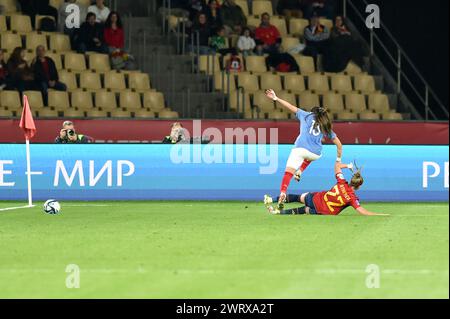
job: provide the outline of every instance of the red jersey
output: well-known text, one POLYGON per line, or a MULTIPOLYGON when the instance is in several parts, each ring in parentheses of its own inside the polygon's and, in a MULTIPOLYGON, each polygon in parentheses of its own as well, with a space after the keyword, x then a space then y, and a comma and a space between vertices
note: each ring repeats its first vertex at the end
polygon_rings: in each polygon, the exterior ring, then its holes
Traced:
POLYGON ((106 44, 110 47, 118 48, 120 49, 124 48, 124 30, 121 28, 114 29, 112 28, 106 28, 104 31, 104 39, 106 44))
POLYGON ((271 25, 267 27, 260 27, 256 28, 255 33, 255 39, 257 39, 261 41, 266 45, 271 45, 275 44, 280 37, 280 34, 278 30, 275 26, 271 25))
POLYGON ((341 212, 346 208, 350 206, 356 209, 360 207, 359 200, 351 186, 349 186, 342 173, 338 173, 340 174, 336 174, 337 184, 329 191, 321 192, 314 194, 313 200, 316 210, 319 214, 326 215, 337 215, 341 212))

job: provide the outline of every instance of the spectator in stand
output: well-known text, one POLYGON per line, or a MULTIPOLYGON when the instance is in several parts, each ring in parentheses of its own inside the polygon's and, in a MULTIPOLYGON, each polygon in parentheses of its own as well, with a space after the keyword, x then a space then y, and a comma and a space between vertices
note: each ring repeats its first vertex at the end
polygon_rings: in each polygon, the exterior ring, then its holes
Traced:
POLYGON ((220 11, 221 6, 218 0, 209 0, 208 5, 206 9, 206 13, 208 18, 208 20, 212 28, 217 28, 221 26, 222 26, 222 24, 220 18, 220 11))
POLYGON ((279 0, 277 7, 277 12, 281 15, 285 16, 289 19, 290 18, 302 18, 303 16, 303 3, 302 5, 303 0, 279 0))
POLYGON ((70 29, 66 27, 66 20, 70 13, 71 15, 71 11, 67 12, 66 10, 69 5, 75 6, 79 8, 80 13, 79 20, 79 25, 81 25, 85 18, 87 14, 87 7, 81 4, 76 2, 76 0, 67 0, 63 3, 62 3, 58 10, 58 30, 59 32, 63 32, 71 37, 72 37, 75 31, 75 28, 70 29))
POLYGON ((207 5, 205 0, 188 0, 188 2, 189 18, 192 22, 198 14, 202 13, 206 13, 207 9, 207 5))
POLYGON ((109 51, 111 52, 123 50, 125 41, 124 34, 123 25, 120 16, 117 11, 112 11, 108 17, 105 23, 104 30, 104 38, 105 44, 109 47, 109 51))
POLYGON ((21 94, 26 90, 40 90, 41 88, 35 80, 33 71, 28 65, 25 59, 24 59, 26 51, 20 47, 15 48, 10 57, 7 64, 7 71, 10 78, 10 84, 13 89, 17 89, 21 94))
POLYGON ((34 72, 34 77, 36 82, 40 84, 45 104, 47 104, 48 98, 48 89, 53 89, 59 91, 67 91, 67 86, 63 83, 59 81, 58 71, 54 62, 51 58, 46 56, 46 51, 44 46, 41 45, 36 48, 36 57, 31 66, 34 72))
POLYGON ((4 60, 4 50, 0 49, 0 91, 4 89, 7 85, 7 77, 8 73, 7 72, 7 68, 6 64, 4 60))
POLYGON ((331 38, 336 38, 340 36, 351 36, 351 32, 348 30, 347 26, 344 22, 344 20, 342 16, 338 16, 335 18, 335 22, 333 27, 331 31, 331 38))
POLYGON ((209 46, 209 39, 211 35, 211 28, 208 21, 206 14, 202 13, 197 16, 197 17, 194 21, 190 31, 190 39, 191 41, 189 47, 192 52, 197 52, 197 43, 198 45, 199 53, 202 55, 207 55, 213 52, 209 46), (193 47, 192 45, 193 42, 193 47))
POLYGON ((99 23, 105 23, 110 13, 110 9, 104 5, 104 0, 96 0, 94 4, 88 7, 88 12, 94 13, 96 17, 96 22, 99 23))
POLYGON ((364 69, 364 59, 365 51, 361 42, 353 38, 344 21, 343 17, 337 16, 335 19, 335 23, 332 29, 330 39, 323 56, 323 69, 327 72, 340 72, 344 71, 349 62, 352 61, 357 64, 360 68, 364 69))
POLYGON ((310 19, 314 16, 325 17, 328 19, 333 19, 334 13, 334 0, 303 0, 304 8, 304 16, 306 19, 310 19))
POLYGON ((252 55, 254 55, 254 50, 256 46, 255 40, 251 37, 251 32, 249 28, 245 28, 242 34, 239 38, 237 44, 237 46, 239 50, 243 55, 245 57, 252 55))
POLYGON ((258 55, 278 53, 280 47, 281 41, 281 37, 280 33, 276 27, 270 23, 270 15, 267 13, 263 13, 261 17, 261 22, 260 26, 256 28, 255 33, 255 38, 257 46, 257 51, 258 55))
POLYGON ((92 51, 102 53, 108 53, 108 48, 104 41, 104 35, 103 26, 99 23, 96 22, 96 17, 95 13, 90 12, 87 14, 86 21, 81 26, 77 39, 78 45, 77 44, 78 52, 83 53, 87 51, 92 51))
POLYGON ((316 59, 317 55, 324 53, 327 45, 330 34, 329 30, 324 26, 320 24, 319 16, 313 16, 310 20, 310 25, 304 29, 304 37, 306 41, 306 47, 302 54, 311 56, 316 59))
POLYGON ((230 49, 228 46, 227 40, 225 36, 225 28, 220 26, 217 30, 216 34, 210 38, 210 45, 213 49, 216 52, 222 55, 225 55, 230 53, 234 55, 236 54, 236 50, 234 48, 230 49))
POLYGON ((49 0, 19 0, 19 5, 20 3, 22 13, 26 15, 30 16, 32 24, 33 26, 35 23, 35 19, 36 15, 45 15, 52 16, 58 22, 58 10, 55 8, 49 5, 49 0))
POLYGON ((220 12, 220 20, 225 28, 227 37, 228 36, 234 33, 235 34, 241 34, 243 29, 247 26, 247 20, 241 8, 237 4, 236 6, 235 0, 224 0, 220 12))

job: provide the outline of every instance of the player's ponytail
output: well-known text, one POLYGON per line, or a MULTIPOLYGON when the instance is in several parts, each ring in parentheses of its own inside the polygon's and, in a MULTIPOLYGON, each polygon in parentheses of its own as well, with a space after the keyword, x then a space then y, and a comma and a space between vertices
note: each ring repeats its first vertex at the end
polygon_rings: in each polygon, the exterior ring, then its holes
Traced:
POLYGON ((357 190, 363 185, 364 181, 364 179, 361 173, 362 169, 362 166, 361 168, 357 167, 356 162, 354 165, 353 171, 353 175, 350 182, 350 186, 351 186, 355 188, 355 190, 357 190))
POLYGON ((316 120, 315 127, 315 128, 320 127, 320 129, 324 135, 328 136, 328 137, 332 135, 332 121, 329 116, 328 110, 326 108, 320 107, 315 107, 311 110, 314 115, 316 120))

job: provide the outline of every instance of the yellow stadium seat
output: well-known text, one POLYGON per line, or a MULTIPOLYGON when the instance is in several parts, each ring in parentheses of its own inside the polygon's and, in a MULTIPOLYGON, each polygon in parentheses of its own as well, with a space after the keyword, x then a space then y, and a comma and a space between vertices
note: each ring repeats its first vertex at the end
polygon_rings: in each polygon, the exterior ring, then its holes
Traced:
POLYGON ((41 22, 44 18, 48 18, 53 20, 54 22, 55 20, 56 19, 52 16, 46 15, 36 15, 35 20, 35 30, 37 30, 39 31, 41 27, 41 22))
POLYGON ((50 37, 50 49, 56 52, 64 52, 71 51, 71 47, 70 40, 69 36, 62 34, 51 34, 50 37))
POLYGON ((318 95, 307 91, 306 91, 299 94, 299 104, 300 108, 310 111, 313 107, 316 107, 320 106, 320 100, 318 95))
POLYGON ((263 90, 272 89, 276 91, 277 92, 282 90, 282 85, 280 76, 276 74, 267 73, 261 75, 261 89, 263 90))
POLYGON ((114 110, 110 111, 110 114, 112 118, 131 118, 131 113, 128 111, 126 111, 118 109, 119 110, 114 110))
POLYGON ((246 69, 247 71, 254 72, 263 73, 267 72, 266 62, 265 57, 261 56, 249 56, 245 59, 246 69))
POLYGON ((247 19, 247 26, 254 29, 255 28, 259 27, 261 23, 261 19, 257 17, 252 16, 248 16, 247 19))
POLYGON ((206 74, 211 75, 217 72, 221 72, 220 66, 219 55, 215 54, 217 55, 200 55, 198 63, 199 71, 203 73, 208 73, 206 74))
POLYGON ((403 120, 403 118, 402 114, 394 112, 390 112, 392 113, 386 113, 382 114, 383 120, 399 121, 403 120))
POLYGON ((73 53, 66 53, 64 56, 64 65, 66 70, 70 70, 75 72, 79 72, 84 71, 87 69, 86 64, 85 57, 83 54, 73 53))
POLYGON ((139 109, 141 110, 135 110, 133 113, 135 118, 155 118, 155 114, 154 112, 143 109, 139 109))
POLYGON ((42 118, 55 118, 59 117, 58 111, 52 110, 49 108, 43 108, 36 111, 36 113, 37 117, 42 118))
POLYGON ((86 116, 89 118, 106 118, 107 116, 107 112, 105 111, 100 110, 96 109, 91 109, 93 110, 89 110, 86 112, 86 116))
POLYGON ((47 52, 46 51, 46 56, 52 59, 54 62, 57 69, 57 70, 61 70, 63 68, 62 63, 61 55, 59 53, 47 52))
POLYGON ((331 76, 331 89, 339 93, 348 93, 353 91, 351 79, 351 77, 347 75, 341 74, 335 74, 331 76))
POLYGON ((229 92, 228 91, 228 84, 230 88, 230 91, 235 91, 236 89, 235 77, 234 74, 228 74, 220 72, 221 73, 216 73, 214 76, 214 82, 215 90, 218 91, 222 91, 222 88, 225 93, 229 92))
POLYGON ((237 75, 238 83, 238 87, 242 87, 244 88, 246 92, 254 92, 259 90, 258 78, 255 74, 245 73, 247 72, 242 72, 237 75))
POLYGON ((0 107, 0 118, 10 118, 14 116, 14 115, 13 111, 12 111, 5 109, 1 109, 0 107))
POLYGON ((369 121, 378 120, 376 121, 380 120, 380 114, 371 112, 363 112, 359 114, 360 121, 361 120, 367 120, 369 121))
POLYGON ((249 9, 247 0, 236 0, 236 4, 241 8, 245 16, 248 16, 249 14, 249 9))
MULTIPOLYGON (((286 101, 295 106, 299 105, 297 103, 295 94, 286 92, 287 91, 282 91, 278 93, 277 92, 277 96, 282 99, 286 101)), ((282 106, 279 106, 277 103, 275 107, 283 109, 282 108, 282 106)))
POLYGON ((281 17, 273 16, 271 19, 270 23, 277 28, 281 36, 286 36, 288 33, 286 23, 286 21, 284 17, 281 17))
POLYGON ((107 54, 102 54, 94 53, 89 55, 89 68, 98 72, 106 72, 111 70, 110 62, 109 57, 107 54))
POLYGON ((231 110, 236 111, 239 109, 239 112, 243 112, 244 108, 246 113, 252 108, 250 98, 250 94, 248 93, 242 94, 242 92, 235 91, 230 93, 230 102, 229 100, 230 108, 231 110))
POLYGON ((48 92, 48 106, 54 108, 58 110, 63 110, 69 108, 70 108, 69 95, 67 92, 59 91, 55 91, 53 90, 48 92))
POLYGON ((84 118, 85 116, 85 112, 82 110, 77 110, 73 108, 68 108, 63 110, 62 109, 65 118, 84 118))
POLYGON ((333 26, 333 21, 329 19, 320 18, 320 20, 319 18, 320 24, 324 25, 328 30, 328 31, 332 31, 331 30, 333 26))
POLYGON ((129 74, 129 88, 134 90, 140 92, 146 91, 151 89, 150 81, 149 76, 147 73, 143 73, 135 72, 129 74))
POLYGON ((125 77, 123 73, 120 73, 115 71, 111 71, 104 74, 105 89, 109 89, 113 91, 118 91, 125 90, 126 86, 125 77))
POLYGON ((342 113, 337 113, 337 120, 348 121, 353 121, 358 119, 358 117, 356 113, 344 112, 340 112, 342 113))
POLYGON ((131 110, 140 109, 142 108, 142 104, 140 96, 140 94, 135 92, 129 91, 125 91, 120 93, 120 107, 127 110, 131 110))
POLYGON ((331 89, 329 87, 328 76, 316 73, 308 75, 308 89, 313 91, 317 93, 322 93, 327 92, 331 89))
POLYGON ((5 50, 12 51, 17 47, 22 47, 22 41, 20 35, 12 33, 6 32, 8 33, 3 33, 0 35, 1 37, 1 48, 5 50))
POLYGON ((354 112, 363 112, 367 110, 366 102, 365 97, 364 95, 355 93, 350 93, 345 95, 345 100, 346 108, 347 110, 351 110, 354 112))
POLYGON ((281 46, 284 51, 286 52, 295 47, 299 45, 300 41, 299 38, 295 37, 283 37, 282 40, 281 46))
POLYGON ((268 113, 268 119, 277 120, 285 120, 289 119, 289 113, 281 111, 273 111, 275 112, 268 113))
POLYGON ((14 109, 21 108, 21 99, 18 91, 12 91, 7 90, 3 91, 0 91, 0 106, 5 107, 9 109, 14 109))
POLYGON ((149 109, 153 111, 158 111, 164 109, 165 107, 164 95, 160 92, 150 92, 150 91, 144 93, 144 107, 149 109))
POLYGON ((362 69, 357 65, 354 62, 350 61, 347 66, 345 70, 343 71, 346 72, 348 74, 353 75, 357 74, 362 73, 362 69))
POLYGON ((355 90, 359 91, 364 94, 370 94, 375 92, 376 90, 374 77, 366 74, 357 74, 359 75, 355 75, 354 79, 355 83, 355 90))
POLYGON ((85 71, 80 74, 80 88, 87 90, 93 91, 94 90, 99 90, 102 88, 100 76, 98 73, 96 73, 89 71, 85 71))
POLYGON ((76 91, 71 92, 71 104, 73 108, 84 110, 92 109, 94 107, 92 99, 92 94, 89 92, 80 90, 76 90, 76 91))
POLYGON ((329 109, 331 113, 336 113, 344 111, 344 105, 343 96, 340 94, 332 92, 328 92, 323 95, 323 106, 328 109, 329 109))
POLYGON ((44 107, 44 103, 42 95, 40 91, 24 91, 23 94, 27 96, 31 109, 37 109, 42 108, 44 107))
POLYGON ((29 50, 35 51, 37 47, 41 45, 45 47, 46 51, 48 48, 47 43, 47 39, 45 35, 43 34, 34 33, 30 33, 26 35, 26 48, 29 50))
POLYGON ((166 110, 162 110, 162 111, 158 113, 158 117, 162 119, 174 119, 179 118, 179 116, 177 112, 173 111, 166 110))
POLYGON ((387 95, 379 93, 373 93, 375 94, 370 94, 368 98, 368 105, 369 109, 373 110, 380 113, 388 113, 390 110, 389 100, 387 95))
POLYGON ((66 84, 68 90, 71 91, 76 90, 78 87, 77 81, 75 73, 70 72, 66 70, 61 70, 58 72, 59 78, 59 80, 65 84, 66 84))
POLYGON ((297 63, 299 66, 301 74, 305 75, 313 73, 315 73, 315 66, 313 57, 307 56, 298 55, 294 55, 294 57, 297 62, 297 63))
POLYGON ((33 51, 29 52, 31 51, 25 51, 25 55, 24 59, 30 66, 35 62, 36 56, 35 52, 33 51))
POLYGON ((257 1, 252 1, 252 14, 255 15, 261 15, 264 13, 268 13, 269 15, 273 15, 273 9, 272 2, 268 0, 261 0, 257 1))
POLYGON ((309 27, 309 21, 306 19, 295 18, 291 18, 289 21, 289 32, 290 34, 298 37, 298 36, 302 38, 304 34, 304 30, 308 25, 309 27))
POLYGON ((306 91, 304 78, 302 75, 294 74, 286 74, 284 77, 284 89, 287 90, 297 93, 306 91))
POLYGON ((11 15, 10 22, 10 29, 19 33, 27 33, 33 31, 33 30, 30 17, 26 15, 11 15))
POLYGON ((50 0, 49 3, 49 5, 57 9, 59 9, 62 4, 63 2, 64 4, 64 0, 50 0))
POLYGON ((3 10, 3 14, 12 13, 18 12, 17 11, 17 4, 16 6, 17 1, 15 0, 0 0, 0 6, 3 10))
POLYGON ((273 100, 270 99, 265 96, 265 92, 263 91, 258 91, 253 94, 253 105, 259 108, 259 110, 263 113, 267 113, 272 112, 275 110, 275 106, 273 100))
POLYGON ((86 7, 90 5, 92 2, 91 0, 76 0, 76 4, 77 3, 81 4, 86 7))
POLYGON ((0 32, 5 32, 7 31, 6 16, 2 15, 0 15, 0 32))
POLYGON ((113 110, 118 108, 117 106, 117 102, 115 93, 105 90, 95 91, 95 106, 103 110, 113 110))

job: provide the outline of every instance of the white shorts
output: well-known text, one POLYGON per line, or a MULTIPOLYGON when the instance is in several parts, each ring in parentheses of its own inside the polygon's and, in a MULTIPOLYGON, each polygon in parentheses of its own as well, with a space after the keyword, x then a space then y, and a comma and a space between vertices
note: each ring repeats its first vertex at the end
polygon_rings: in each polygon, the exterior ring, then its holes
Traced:
POLYGON ((286 168, 291 168, 297 170, 298 170, 305 160, 312 161, 310 162, 317 160, 321 158, 321 155, 317 155, 303 148, 293 148, 291 152, 286 165, 286 168))

